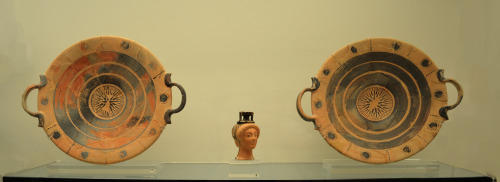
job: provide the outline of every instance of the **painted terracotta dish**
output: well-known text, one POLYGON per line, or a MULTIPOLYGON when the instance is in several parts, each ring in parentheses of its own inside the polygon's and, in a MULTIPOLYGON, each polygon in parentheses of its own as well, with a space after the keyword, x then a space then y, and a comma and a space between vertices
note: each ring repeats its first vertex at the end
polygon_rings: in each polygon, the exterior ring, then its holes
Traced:
POLYGON ((185 105, 186 97, 182 86, 170 81, 171 74, 167 73, 161 64, 153 54, 140 44, 126 38, 110 36, 102 36, 87 39, 74 44, 61 53, 51 64, 45 74, 40 76, 41 80, 40 84, 29 86, 24 93, 22 103, 24 109, 29 114, 39 119, 39 126, 43 128, 52 142, 59 147, 62 151, 75 158, 89 163, 108 164, 124 161, 136 156, 144 151, 153 144, 162 132, 166 124, 170 124, 170 118, 171 114, 181 111, 185 105), (39 89, 37 103, 39 112, 32 112, 27 109, 26 104, 27 97, 33 89, 39 89), (176 86, 181 90, 182 98, 181 105, 176 109, 172 109, 172 86, 176 86))
POLYGON ((427 55, 417 48, 403 41, 385 38, 372 38, 353 43, 339 50, 330 56, 313 79, 313 87, 302 90, 297 99, 297 109, 299 114, 304 120, 314 122, 315 126, 329 145, 344 155, 359 161, 369 163, 390 163, 410 157, 427 146, 437 134, 444 121, 448 119, 447 111, 456 107, 462 99, 463 93, 461 86, 454 80, 444 78, 444 73, 427 55), (305 114, 301 107, 301 100, 304 92, 311 92, 311 105, 312 117, 305 114), (448 106, 448 97, 445 83, 450 83, 457 88, 458 98, 455 104, 448 106))

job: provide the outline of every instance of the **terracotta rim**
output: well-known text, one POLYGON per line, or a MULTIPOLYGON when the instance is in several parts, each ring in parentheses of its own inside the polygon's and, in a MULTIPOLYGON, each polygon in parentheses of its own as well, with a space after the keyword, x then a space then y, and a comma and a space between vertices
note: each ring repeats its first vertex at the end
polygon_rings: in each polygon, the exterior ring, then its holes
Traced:
POLYGON ((89 163, 106 164, 124 161, 134 157, 143 152, 155 142, 165 127, 164 115, 167 110, 171 108, 171 89, 165 85, 165 71, 162 65, 150 51, 141 45, 129 39, 113 36, 101 36, 83 40, 69 47, 54 60, 45 74, 48 84, 40 88, 38 98, 39 113, 43 116, 43 127, 49 137, 62 151, 75 158, 89 163))
POLYGON ((317 89, 311 88, 302 91, 311 91, 311 104, 313 116, 305 116, 298 107, 299 114, 305 119, 314 120, 316 127, 328 143, 339 152, 353 159, 368 163, 388 163, 398 161, 410 157, 427 146, 437 134, 445 118, 440 115, 439 110, 447 105, 447 95, 445 83, 439 80, 439 70, 430 57, 417 48, 405 42, 399 40, 386 38, 373 38, 352 43, 332 54, 322 66, 317 75, 317 89))

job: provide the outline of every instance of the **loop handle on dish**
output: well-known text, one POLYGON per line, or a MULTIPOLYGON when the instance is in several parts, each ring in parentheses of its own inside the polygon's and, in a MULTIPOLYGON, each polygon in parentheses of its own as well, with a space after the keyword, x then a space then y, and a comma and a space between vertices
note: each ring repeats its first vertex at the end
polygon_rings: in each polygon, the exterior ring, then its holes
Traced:
POLYGON ((438 77, 441 82, 450 83, 456 87, 458 96, 456 103, 452 105, 440 108, 439 112, 440 116, 441 116, 447 120, 449 119, 447 113, 448 111, 453 109, 460 104, 463 98, 463 90, 461 86, 456 80, 452 79, 446 79, 444 76, 444 70, 442 69, 441 68, 438 72, 438 77))
POLYGON ((186 93, 182 86, 180 84, 174 83, 171 80, 171 73, 167 73, 165 77, 165 83, 167 87, 177 86, 180 91, 182 96, 182 100, 180 105, 178 108, 174 109, 168 109, 165 114, 164 117, 165 121, 167 124, 171 124, 171 115, 178 112, 182 111, 185 106, 186 102, 186 93))
POLYGON ((39 89, 47 84, 47 80, 45 76, 44 75, 40 75, 40 80, 41 80, 39 84, 34 84, 29 86, 24 92, 22 96, 22 106, 25 111, 30 115, 39 119, 39 123, 38 125, 39 127, 43 127, 44 122, 43 115, 42 113, 37 113, 29 111, 27 107, 27 98, 30 92, 35 89, 39 89))
POLYGON ((308 91, 314 91, 318 89, 320 85, 320 84, 317 78, 316 77, 312 77, 312 85, 310 88, 306 88, 302 90, 299 94, 297 98, 296 105, 297 110, 302 119, 303 119, 306 121, 314 122, 316 118, 306 115, 304 112, 301 106, 301 101, 304 93, 308 91))

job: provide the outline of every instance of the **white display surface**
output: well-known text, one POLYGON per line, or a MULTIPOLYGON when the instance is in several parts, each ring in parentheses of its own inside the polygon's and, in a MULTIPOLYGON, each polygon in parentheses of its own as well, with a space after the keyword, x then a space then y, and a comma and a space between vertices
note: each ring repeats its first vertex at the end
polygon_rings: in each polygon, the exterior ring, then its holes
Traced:
MULTIPOLYGON (((485 174, 500 175, 498 152, 500 148, 500 122, 497 116, 500 88, 498 72, 500 52, 500 1, 451 0, 435 1, 427 0, 335 1, 300 1, 296 0, 262 1, 204 0, 140 1, 71 1, 55 0, 43 1, 31 0, 25 1, 3 0, 0 4, 0 113, 2 117, 0 131, 0 175, 38 166, 57 160, 74 160, 56 147, 48 138, 42 128, 37 127, 38 120, 25 113, 21 106, 21 95, 28 86, 39 82, 39 75, 45 72, 53 59, 67 47, 81 40, 98 35, 114 35, 129 38, 148 48, 160 61, 175 82, 182 84, 187 93, 187 104, 183 111, 172 116, 172 121, 153 146, 131 161, 194 162, 200 163, 223 162, 236 157, 237 149, 231 136, 231 127, 238 119, 239 111, 251 111, 262 132, 253 155, 262 162, 320 162, 324 159, 347 159, 328 145, 310 123, 304 122, 295 111, 295 100, 299 91, 311 85, 310 77, 315 76, 323 63, 332 53, 350 43, 370 37, 387 37, 401 40, 416 46, 432 58, 439 68, 445 69, 445 77, 456 79, 464 89, 464 99, 456 109, 449 112, 450 120, 446 121, 435 139, 412 159, 438 160, 448 164, 485 174)), ((36 110, 36 90, 28 97, 28 108, 36 110)), ((449 103, 455 102, 455 90, 451 84, 448 88, 449 103)), ((305 94, 302 107, 310 114, 309 95, 305 94)), ((180 103, 180 92, 174 89, 174 108, 180 103)))
POLYGON ((262 180, 324 180, 353 179, 385 179, 390 178, 395 179, 456 179, 453 181, 459 181, 463 178, 469 179, 484 180, 488 177, 478 173, 448 165, 436 161, 410 160, 384 165, 365 164, 351 160, 323 160, 323 162, 265 163, 261 163, 257 161, 232 161, 213 163, 170 163, 149 161, 136 163, 132 162, 124 162, 119 164, 101 165, 78 163, 67 161, 56 161, 31 169, 6 175, 7 178, 20 180, 24 178, 46 180, 46 178, 55 179, 61 178, 66 179, 87 179, 91 180, 100 179, 169 180, 247 180, 251 179, 262 180))

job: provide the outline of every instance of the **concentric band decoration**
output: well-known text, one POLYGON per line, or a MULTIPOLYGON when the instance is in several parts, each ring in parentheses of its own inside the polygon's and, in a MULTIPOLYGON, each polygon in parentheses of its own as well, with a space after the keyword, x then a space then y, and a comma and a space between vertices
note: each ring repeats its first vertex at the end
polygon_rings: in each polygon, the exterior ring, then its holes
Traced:
POLYGON ((172 112, 172 92, 170 88, 173 84, 181 89, 183 100, 176 113, 183 109, 185 102, 185 93, 181 86, 170 82, 170 77, 155 56, 140 44, 122 37, 102 36, 87 39, 72 45, 60 54, 51 64, 45 75, 41 76, 42 84, 29 86, 23 95, 23 107, 29 114, 39 118, 39 126, 43 127, 49 137, 62 151, 75 158, 89 163, 108 164, 127 160, 143 152, 154 143, 170 120, 172 112), (26 98, 31 90, 39 88, 38 101, 38 113, 29 112, 26 107, 26 98))
POLYGON ((368 163, 389 163, 408 158, 424 148, 436 136, 444 121, 448 119, 447 111, 456 107, 462 99, 463 92, 459 84, 454 80, 444 78, 443 73, 428 56, 414 46, 399 40, 383 38, 372 38, 353 43, 339 50, 329 57, 313 80, 313 87, 304 89, 299 95, 297 102, 297 110, 303 119, 314 122, 316 128, 327 142, 331 146, 339 152, 353 159, 368 163), (454 105, 447 106, 448 97, 445 83, 452 83, 458 89, 458 99, 454 105), (303 95, 306 91, 311 91, 311 97, 312 117, 302 112, 301 101, 303 95))

